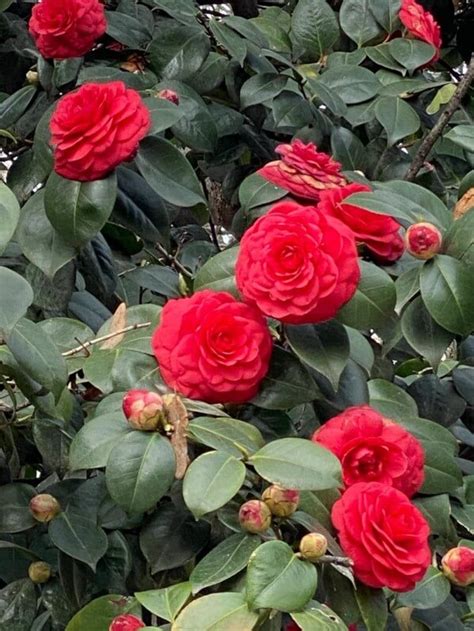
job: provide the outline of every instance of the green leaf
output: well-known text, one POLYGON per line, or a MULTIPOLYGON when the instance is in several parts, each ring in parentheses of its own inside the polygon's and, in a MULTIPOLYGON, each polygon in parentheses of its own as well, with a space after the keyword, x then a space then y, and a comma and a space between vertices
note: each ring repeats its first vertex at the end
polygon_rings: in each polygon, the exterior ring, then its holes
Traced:
POLYGON ((290 36, 293 47, 293 54, 297 59, 301 58, 306 62, 318 61, 336 42, 339 37, 339 31, 336 16, 326 0, 299 0, 292 14, 290 36))
POLYGON ((338 94, 346 104, 354 104, 369 100, 375 96, 381 86, 375 74, 365 68, 350 66, 340 66, 329 69, 317 80, 328 88, 338 94))
POLYGON ((378 99, 375 108, 375 114, 377 119, 384 128, 387 134, 387 141, 389 147, 393 145, 400 140, 415 133, 420 128, 420 120, 418 115, 412 107, 402 99, 395 97, 383 97, 378 99))
POLYGON ((469 152, 474 152, 474 125, 470 124, 471 125, 459 125, 450 130, 444 137, 445 138, 450 140, 462 148, 469 152))
POLYGON ((194 19, 197 13, 197 8, 193 0, 152 0, 152 3, 161 10, 173 17, 178 21, 187 24, 189 23, 196 24, 194 19))
POLYGON ((361 279, 353 297, 338 313, 337 318, 341 323, 359 330, 363 330, 382 327, 392 315, 396 304, 396 293, 395 286, 389 275, 375 264, 360 260, 361 279))
POLYGON ((296 612, 291 614, 291 618, 298 624, 302 631, 347 631, 347 627, 341 618, 325 605, 311 600, 301 612, 296 612))
POLYGON ((53 279, 58 270, 75 257, 76 249, 67 242, 52 226, 46 215, 44 204, 44 191, 40 190, 30 198, 23 208, 16 235, 19 244, 25 256, 49 278, 53 279))
POLYGON ((359 49, 366 43, 379 37, 382 30, 371 10, 371 0, 344 0, 341 7, 340 14, 340 24, 342 29, 350 39, 354 41, 359 49))
POLYGON ((261 542, 259 537, 238 533, 227 538, 218 545, 199 562, 193 570, 190 576, 193 594, 196 594, 204 588, 221 583, 237 574, 246 567, 252 554, 260 546, 261 542))
MULTIPOLYGON (((166 79, 186 81, 193 77, 200 69, 210 52, 210 42, 206 33, 202 32, 198 32, 181 44, 181 48, 171 60, 166 65, 161 72, 161 77, 166 79)), ((158 38, 157 45, 161 45, 160 38, 158 38)))
POLYGON ((151 38, 146 25, 141 22, 138 16, 134 16, 118 11, 106 11, 107 27, 106 33, 112 38, 129 48, 138 49, 142 48, 151 38))
POLYGON ((446 443, 441 443, 434 440, 423 441, 425 456, 425 480, 420 492, 425 494, 436 495, 442 493, 450 493, 456 491, 462 484, 462 473, 453 455, 446 447, 446 443))
POLYGON ((449 542, 453 535, 453 524, 451 520, 451 506, 448 493, 431 497, 424 497, 414 500, 414 503, 418 509, 420 509, 430 526, 431 533, 439 535, 449 542))
POLYGON ((350 347, 350 358, 360 366, 365 369, 368 374, 371 372, 375 359, 374 351, 365 336, 355 329, 346 326, 345 329, 349 339, 350 347))
POLYGON ((183 497, 186 505, 196 518, 216 510, 228 502, 239 490, 244 482, 246 471, 244 464, 228 453, 214 451, 200 456, 192 462, 187 470, 183 483, 183 497))
POLYGON ((20 275, 6 267, 0 266, 0 285, 2 289, 0 296, 0 335, 5 336, 13 329, 18 321, 25 315, 28 308, 32 303, 34 296, 33 291, 29 283, 20 275))
POLYGON ((2 182, 0 180, 0 255, 2 254, 13 236, 20 216, 20 209, 17 199, 10 189, 2 182))
POLYGON ((363 144, 356 135, 344 127, 334 127, 331 133, 331 149, 334 158, 341 163, 344 170, 365 170, 367 163, 366 149, 363 144))
POLYGON ((249 423, 234 419, 225 417, 211 417, 201 416, 191 421, 188 426, 187 431, 189 436, 196 441, 207 446, 217 450, 224 451, 240 459, 247 457, 254 453, 264 445, 264 440, 259 430, 249 423))
POLYGON ((0 504, 3 508, 0 512, 0 533, 15 533, 30 529, 37 523, 33 517, 29 509, 29 502, 35 495, 35 491, 31 486, 21 483, 14 483, 0 486, 0 504))
POLYGON ((393 180, 382 184, 380 188, 385 192, 389 189, 390 195, 394 193, 401 196, 405 200, 404 205, 410 208, 410 212, 413 219, 413 223, 420 221, 430 221, 441 228, 443 230, 451 225, 452 221, 452 215, 440 198, 428 189, 413 183, 400 180, 393 180), (420 219, 419 213, 426 213, 428 208, 429 215, 422 215, 422 216, 430 217, 426 219, 420 219))
POLYGON ((467 212, 465 215, 454 221, 451 227, 446 234, 443 240, 443 249, 446 254, 462 261, 471 267, 474 267, 474 212, 467 212))
MULTIPOLYGON (((306 85, 309 89, 312 101, 315 97, 321 101, 335 116, 346 116, 348 111, 346 104, 336 90, 325 85, 321 80, 308 77, 306 85)), ((300 66, 300 74, 304 75, 300 66)))
POLYGON ((437 114, 442 106, 448 103, 454 94, 456 90, 456 84, 446 84, 439 89, 431 102, 426 109, 427 114, 432 115, 437 114))
POLYGON ((35 86, 27 85, 6 98, 6 99, 0 102, 0 129, 7 129, 13 126, 20 118, 26 110, 35 96, 37 91, 35 86))
POLYGON ((319 490, 337 488, 340 484, 341 469, 339 460, 328 450, 308 440, 296 438, 286 438, 270 442, 248 460, 255 468, 259 475, 272 483, 288 488, 302 490, 319 490))
POLYGON ((88 182, 79 182, 63 178, 54 172, 50 176, 45 188, 44 203, 47 217, 53 226, 64 240, 72 245, 82 246, 98 233, 105 224, 111 213, 115 202, 117 190, 116 176, 113 174, 104 179, 88 182))
POLYGON ((326 377, 330 382, 334 389, 338 390, 339 379, 349 357, 350 351, 349 340, 346 331, 342 325, 335 321, 314 325, 288 326, 285 329, 288 342, 295 354, 306 364, 326 377))
POLYGON ((221 22, 212 19, 209 26, 212 33, 219 44, 229 52, 231 56, 237 60, 241 66, 242 66, 247 54, 247 46, 244 39, 242 38, 230 28, 221 22))
POLYGON ((127 274, 127 279, 132 281, 141 287, 152 291, 169 298, 173 298, 180 297, 179 286, 179 274, 173 269, 159 265, 150 264, 145 266, 137 267, 127 274))
POLYGON ((239 298, 239 295, 235 283, 235 266, 239 250, 238 247, 233 247, 223 251, 212 257, 199 269, 194 281, 194 291, 208 289, 215 291, 225 291, 230 293, 239 298))
POLYGON ((81 609, 70 621, 66 628, 66 631, 100 631, 106 631, 114 618, 124 614, 130 613, 139 615, 139 608, 137 608, 135 599, 126 597, 119 594, 108 594, 94 600, 81 609))
POLYGON ((424 265, 421 271, 421 293, 424 304, 432 317, 439 325, 450 332, 462 335, 466 335, 472 332, 474 328, 474 275, 471 269, 463 263, 446 255, 438 255, 431 261, 424 265))
POLYGON ((416 402, 400 387, 390 382, 383 379, 373 379, 368 382, 368 386, 370 399, 370 405, 377 409, 380 413, 389 418, 402 421, 406 417, 416 417, 418 413, 416 402))
POLYGON ((370 588, 358 582, 355 594, 356 598, 362 617, 364 623, 368 631, 380 631, 386 627, 388 616, 387 602, 383 590, 370 588))
POLYGON ((433 567, 429 567, 426 574, 422 580, 417 583, 415 588, 411 591, 397 595, 397 602, 401 605, 407 607, 412 607, 418 609, 429 609, 437 607, 445 601, 450 592, 450 583, 439 570, 433 567))
POLYGON ((407 303, 419 293, 420 289, 420 266, 411 268, 401 274, 395 281, 395 285, 397 297, 396 312, 400 313, 407 303))
POLYGON ((116 413, 103 414, 95 417, 86 423, 75 436, 71 445, 69 456, 69 466, 70 470, 91 469, 96 468, 105 467, 109 458, 111 451, 120 440, 132 430, 121 411, 116 413))
POLYGON ((199 631, 219 631, 235 629, 239 631, 252 631, 258 619, 258 613, 249 611, 243 595, 237 592, 224 592, 220 593, 207 595, 196 600, 186 607, 180 614, 172 626, 173 631, 188 631, 192 629, 199 629, 199 631))
POLYGON ((175 146, 165 139, 156 137, 149 137, 142 141, 136 160, 137 165, 143 176, 154 190, 167 201, 178 206, 190 207, 200 203, 206 203, 201 186, 191 165, 185 156, 175 146))
POLYGON ((6 10, 12 4, 14 0, 0 0, 0 12, 2 12, 6 10))
POLYGON ((435 54, 435 49, 432 45, 417 39, 413 39, 395 38, 389 42, 389 48, 390 52, 396 61, 409 71, 414 70, 426 64, 432 59, 435 54))
POLYGON ((398 15, 400 8, 400 0, 370 0, 370 7, 372 12, 376 19, 388 34, 392 33, 399 27, 400 23, 398 15))
POLYGON ((172 622, 191 595, 191 582, 182 582, 167 588, 137 592, 135 593, 135 597, 142 606, 160 618, 172 622))
POLYGON ((280 74, 266 73, 262 73, 253 76, 246 81, 241 88, 240 97, 241 107, 244 109, 253 105, 264 103, 279 94, 285 87, 288 81, 288 77, 280 74))
POLYGON ((34 584, 27 578, 12 582, 0 590, 0 627, 6 631, 30 631, 36 612, 36 594, 34 584))
POLYGON ((389 51, 389 43, 383 43, 376 46, 367 47, 365 50, 369 59, 378 65, 384 68, 398 72, 404 73, 405 71, 402 67, 392 56, 389 51))
POLYGON ((149 134, 157 134, 169 128, 178 122, 184 114, 183 110, 173 103, 163 98, 156 96, 143 98, 143 103, 150 111, 152 122, 149 134))
POLYGON ((242 206, 247 210, 274 202, 287 195, 287 191, 275 185, 261 177, 258 173, 254 173, 243 180, 239 188, 239 200, 242 206))
POLYGON ((174 479, 176 466, 174 451, 168 439, 157 433, 134 431, 125 435, 120 441, 116 443, 111 451, 107 462, 106 473, 107 487, 112 498, 120 506, 130 513, 142 513, 153 507, 169 489, 174 479))
POLYGON ((282 131, 286 129, 293 131, 305 126, 313 121, 313 113, 310 105, 306 99, 296 93, 285 90, 272 100, 272 113, 276 128, 282 131))
POLYGON ((317 585, 317 574, 315 566, 298 558, 288 544, 282 541, 268 541, 257 548, 251 555, 247 570, 246 583, 246 601, 252 609, 268 608, 288 612, 297 611, 305 607, 314 595, 317 585))

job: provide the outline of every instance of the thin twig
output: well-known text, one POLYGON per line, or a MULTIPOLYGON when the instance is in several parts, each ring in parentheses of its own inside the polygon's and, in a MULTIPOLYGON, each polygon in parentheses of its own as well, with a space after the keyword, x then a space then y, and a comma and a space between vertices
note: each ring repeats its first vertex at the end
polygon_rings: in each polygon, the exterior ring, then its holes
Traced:
POLYGON ((138 323, 131 325, 109 334, 87 341, 83 343, 79 346, 67 351, 61 354, 64 357, 68 357, 76 354, 81 351, 87 351, 88 348, 96 344, 103 342, 116 336, 124 334, 131 331, 140 329, 145 328, 151 325, 151 322, 146 322, 142 323, 138 323))
POLYGON ((353 567, 353 562, 350 558, 338 556, 324 555, 317 560, 317 563, 331 563, 348 567, 353 567))
POLYGON ((158 241, 155 245, 156 248, 162 255, 166 260, 166 261, 172 265, 185 276, 189 278, 193 277, 192 273, 175 258, 177 257, 172 256, 158 241))
POLYGON ((409 169, 404 179, 408 181, 413 181, 424 163, 433 146, 441 135, 449 121, 454 114, 468 90, 474 78, 474 57, 472 57, 467 72, 457 86, 455 91, 446 108, 443 112, 434 126, 421 143, 409 169))

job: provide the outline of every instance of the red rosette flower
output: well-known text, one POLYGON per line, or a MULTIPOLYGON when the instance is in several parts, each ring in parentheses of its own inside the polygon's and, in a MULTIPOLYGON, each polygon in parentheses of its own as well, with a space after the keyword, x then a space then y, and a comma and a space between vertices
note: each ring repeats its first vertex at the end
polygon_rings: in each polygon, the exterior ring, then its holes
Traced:
POLYGON ((441 31, 440 27, 430 12, 425 10, 424 7, 414 0, 402 0, 399 16, 402 23, 407 29, 410 34, 419 39, 433 46, 436 50, 435 54, 430 61, 432 63, 439 59, 442 42, 441 31))
POLYGON ((354 234, 356 242, 364 244, 369 252, 376 261, 383 264, 392 263, 400 258, 404 250, 404 242, 399 233, 400 227, 398 222, 389 216, 372 212, 345 201, 347 197, 360 192, 371 192, 370 187, 356 183, 352 183, 339 188, 321 192, 318 208, 323 214, 336 217, 348 226, 354 234))
POLYGON ((351 486, 333 506, 331 518, 334 526, 338 532, 340 544, 346 555, 353 560, 355 576, 366 585, 376 588, 387 587, 394 591, 403 592, 412 590, 417 582, 423 578, 431 560, 431 554, 428 542, 430 531, 429 526, 422 514, 401 491, 378 482, 366 483, 362 482, 351 486))
POLYGON ((242 238, 236 268, 236 278, 238 289, 247 302, 254 304, 266 315, 291 324, 314 323, 330 319, 353 296, 360 278, 360 273, 354 237, 350 230, 335 218, 325 216, 315 208, 302 206, 294 202, 283 202, 276 205, 265 215, 257 220, 246 232, 242 238))
POLYGON ((332 452, 341 461, 344 484, 348 487, 359 482, 378 482, 392 486, 410 497, 420 489, 424 480, 424 452, 418 440, 401 426, 383 416, 368 405, 353 406, 329 420, 313 434, 312 441, 323 446, 332 452))
POLYGON ((135 616, 130 614, 125 614, 116 617, 112 621, 109 627, 109 631, 136 631, 146 626, 142 620, 135 616))
POLYGON ((51 142, 54 148, 54 167, 56 172, 65 178, 82 181, 91 181, 103 178, 122 162, 129 160, 135 155, 140 141, 146 134, 150 126, 150 113, 135 90, 128 89, 122 81, 104 83, 88 83, 60 99, 51 119, 51 142))
POLYGON ((257 172, 260 176, 269 181, 301 198, 318 200, 321 191, 342 186, 347 183, 341 172, 341 165, 324 152, 318 152, 315 144, 311 143, 306 144, 297 138, 289 144, 283 144, 276 147, 276 152, 281 155, 281 159, 269 163, 257 172))
POLYGON ((161 374, 167 385, 188 397, 213 403, 246 402, 256 395, 261 381, 267 373, 272 349, 272 339, 264 318, 255 307, 238 301, 228 293, 203 290, 188 298, 170 300, 163 309, 160 323, 152 337, 152 348, 160 367, 161 374))
POLYGON ((46 58, 64 59, 83 56, 91 50, 98 39, 105 33, 107 24, 105 18, 104 5, 98 0, 42 0, 33 7, 29 27, 30 32, 41 55, 46 58))

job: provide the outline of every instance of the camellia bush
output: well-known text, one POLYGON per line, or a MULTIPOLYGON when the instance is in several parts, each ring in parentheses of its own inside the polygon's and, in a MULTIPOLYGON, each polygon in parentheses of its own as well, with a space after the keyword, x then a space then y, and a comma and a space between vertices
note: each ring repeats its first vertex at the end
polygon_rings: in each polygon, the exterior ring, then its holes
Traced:
POLYGON ((210 4, 188 0, 60 0, 24 1, 0 0, 0 630, 5 631, 133 631, 142 628, 178 631, 417 631, 474 629, 474 197, 473 7, 470 2, 395 0, 249 0, 210 4))

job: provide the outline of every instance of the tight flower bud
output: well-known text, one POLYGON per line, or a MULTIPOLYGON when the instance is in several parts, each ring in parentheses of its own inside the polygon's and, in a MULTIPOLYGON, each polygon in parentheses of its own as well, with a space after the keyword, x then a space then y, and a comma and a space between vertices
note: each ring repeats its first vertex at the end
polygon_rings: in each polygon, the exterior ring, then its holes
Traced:
POLYGON ((179 100, 179 96, 175 91, 168 89, 163 89, 157 94, 158 98, 166 99, 167 100, 175 104, 175 105, 179 105, 180 99, 179 100))
POLYGON ((239 518, 242 528, 252 533, 260 533, 266 531, 270 526, 272 516, 270 510, 265 503, 259 500, 251 500, 246 502, 240 507, 239 514, 239 518))
POLYGON ((442 243, 442 234, 433 224, 426 222, 422 222, 411 225, 408 229, 405 236, 407 251, 413 256, 418 259, 427 260, 432 258, 440 251, 442 243))
POLYGON ((300 498, 300 493, 296 490, 285 489, 276 485, 272 485, 264 491, 262 498, 263 500, 270 510, 273 515, 279 517, 288 517, 294 513, 298 506, 300 498))
POLYGON ((153 431, 158 429, 164 416, 162 397, 157 393, 142 389, 135 389, 127 392, 123 399, 123 411, 131 426, 135 429, 145 431, 153 431))
POLYGON ((30 510, 36 520, 43 523, 48 522, 55 518, 61 510, 59 502, 51 494, 39 494, 31 499, 29 505, 30 510))
POLYGON ((135 616, 130 614, 124 614, 126 615, 121 615, 113 619, 109 627, 109 631, 135 631, 146 626, 142 620, 135 616))
POLYGON ((44 562, 40 561, 29 564, 28 572, 29 578, 36 584, 41 584, 47 582, 51 576, 51 569, 50 565, 44 562))
POLYGON ((300 552, 303 557, 304 558, 310 561, 315 561, 327 553, 328 543, 326 537, 321 534, 313 532, 306 535, 301 539, 299 547, 300 552))
POLYGON ((461 546, 449 550, 443 557, 441 563, 443 572, 448 579, 454 584, 459 586, 466 587, 474 583, 474 549, 461 546))

